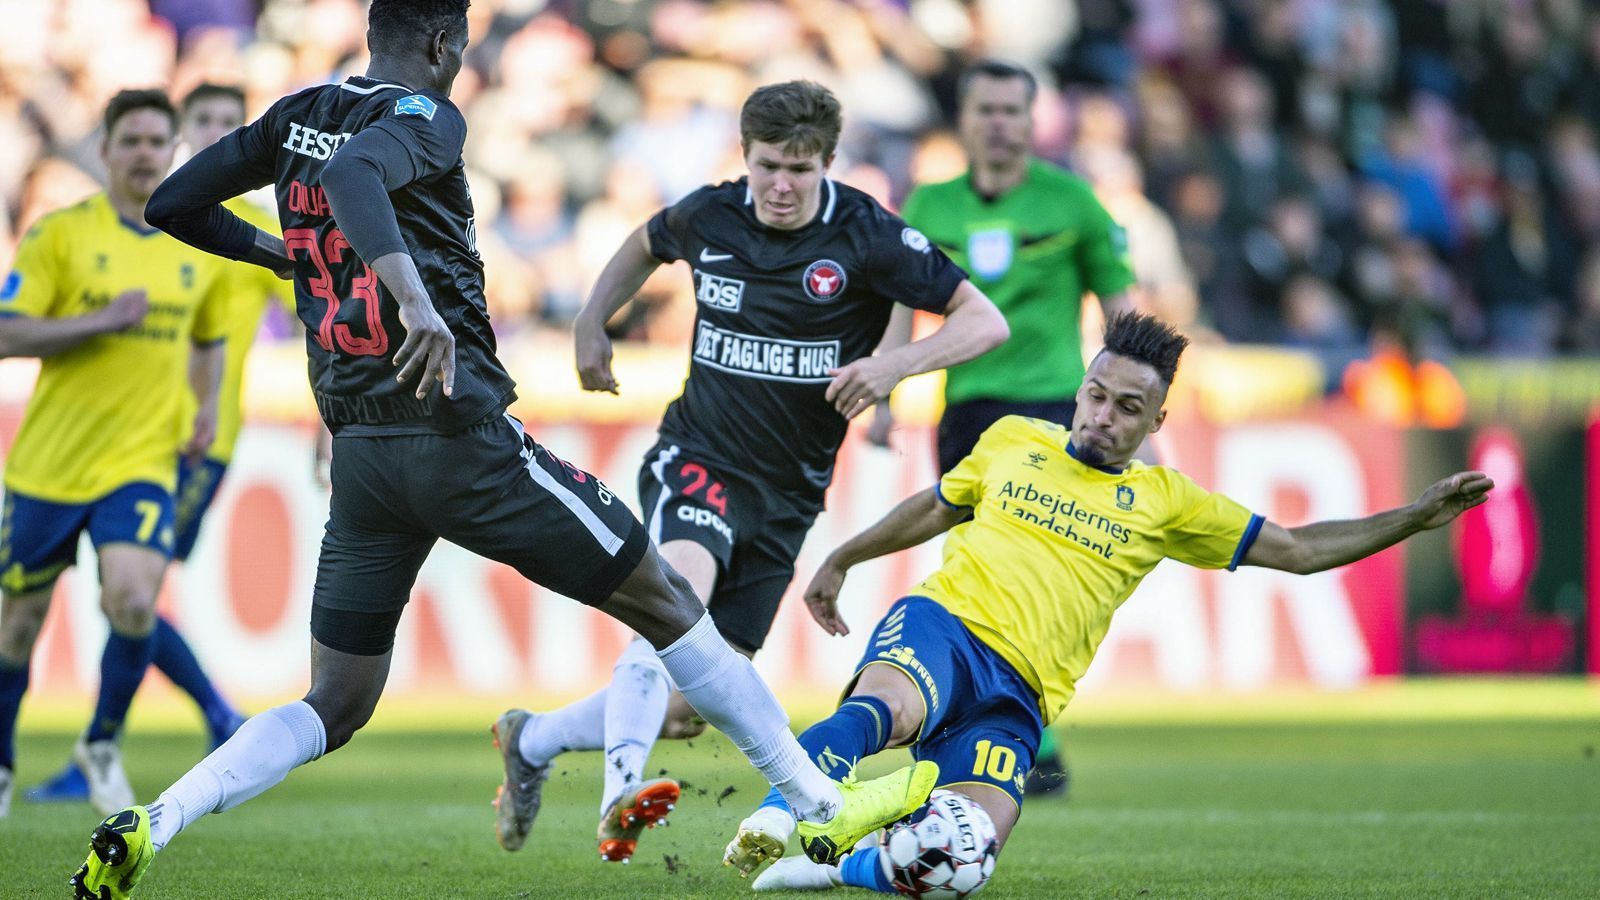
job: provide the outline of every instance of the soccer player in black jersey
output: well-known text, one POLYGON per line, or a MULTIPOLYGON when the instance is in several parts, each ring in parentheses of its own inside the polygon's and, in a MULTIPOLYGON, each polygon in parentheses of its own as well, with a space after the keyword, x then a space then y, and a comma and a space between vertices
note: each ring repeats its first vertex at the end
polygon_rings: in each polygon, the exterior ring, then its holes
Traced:
MULTIPOLYGON (((865 194, 827 178, 841 126, 840 104, 825 88, 806 81, 763 86, 748 98, 741 112, 741 141, 749 177, 700 189, 657 215, 630 235, 607 265, 575 323, 577 364, 584 389, 617 391, 604 325, 660 264, 684 259, 692 266, 697 305, 690 371, 683 393, 665 412, 658 443, 647 455, 638 477, 642 511, 662 556, 692 584, 724 638, 749 656, 762 646, 793 573, 797 553, 822 504, 849 420, 884 397, 905 377, 970 360, 1006 340, 1003 316, 944 254, 865 194), (896 303, 943 313, 947 320, 937 334, 884 355, 872 356, 896 303)), ((603 746, 606 758, 599 836, 601 859, 628 859, 636 848, 619 815, 640 791, 677 790, 669 780, 642 781, 645 761, 657 734, 688 735, 686 706, 669 715, 671 685, 648 643, 638 639, 623 652, 607 690, 560 710, 532 717, 518 709, 520 745, 505 749, 508 764, 544 767, 562 750, 603 746)))
MULTIPOLYGON (((552 456, 505 414, 514 384, 497 359, 484 303, 482 266, 475 248, 473 211, 461 162, 466 123, 447 97, 467 43, 467 0, 374 0, 369 10, 370 64, 366 75, 286 96, 255 121, 197 155, 159 188, 146 211, 151 222, 201 249, 292 273, 318 407, 335 440, 331 507, 313 594, 311 688, 305 699, 260 713, 150 805, 126 807, 95 829, 88 859, 72 879, 80 897, 125 897, 166 842, 205 813, 230 809, 279 783, 289 771, 343 745, 369 719, 385 684, 396 627, 419 567, 439 537, 513 566, 527 577, 612 614, 660 648, 661 663, 699 713, 723 731, 809 820, 800 826, 809 853, 831 860, 870 831, 915 809, 930 792, 938 767, 921 764, 862 785, 835 783, 809 760, 788 728, 787 718, 749 662, 724 643, 691 589, 655 552, 639 520, 595 477, 552 456), (249 225, 219 205, 228 198, 265 184, 275 184, 285 236, 280 240, 249 225)), ((541 772, 515 772, 506 788, 512 795, 536 794, 541 772)), ((669 798, 635 814, 639 828, 666 815, 669 798)))

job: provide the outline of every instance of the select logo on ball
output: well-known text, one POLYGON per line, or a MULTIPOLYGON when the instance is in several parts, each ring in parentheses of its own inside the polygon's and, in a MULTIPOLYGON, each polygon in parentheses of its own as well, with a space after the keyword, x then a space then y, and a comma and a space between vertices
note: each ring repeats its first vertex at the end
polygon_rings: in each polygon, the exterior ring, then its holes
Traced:
POLYGON ((843 267, 835 261, 828 259, 822 259, 813 263, 806 269, 802 279, 804 290, 810 299, 819 303, 827 303, 837 299, 843 292, 847 283, 847 276, 843 267))

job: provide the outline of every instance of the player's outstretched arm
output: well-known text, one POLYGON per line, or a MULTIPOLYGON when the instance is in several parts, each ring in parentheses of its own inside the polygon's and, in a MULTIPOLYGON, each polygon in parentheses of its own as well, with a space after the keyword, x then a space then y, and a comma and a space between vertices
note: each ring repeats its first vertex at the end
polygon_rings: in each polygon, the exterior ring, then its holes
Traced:
POLYGON ((251 225, 221 205, 223 201, 271 183, 271 161, 252 151, 247 134, 259 126, 253 125, 230 134, 197 154, 163 181, 147 203, 145 213, 146 221, 185 243, 212 254, 265 267, 287 279, 293 267, 281 238, 251 225))
POLYGON ((575 360, 583 390, 617 393, 618 386, 611 367, 612 347, 604 327, 612 316, 636 294, 661 262, 651 252, 647 226, 640 226, 627 238, 602 270, 588 298, 574 321, 575 360))
POLYGON ((838 613, 837 598, 848 570, 859 563, 914 546, 948 530, 968 517, 970 510, 952 507, 940 500, 934 488, 929 488, 901 502, 881 520, 847 541, 828 556, 807 587, 805 601, 813 617, 824 630, 833 635, 847 635, 850 631, 838 613))
POLYGON ((144 290, 130 290, 119 295, 109 304, 93 312, 78 316, 59 318, 23 315, 0 317, 0 357, 46 357, 67 351, 98 335, 126 330, 140 323, 148 310, 148 300, 144 290))
POLYGON ((943 323, 937 331, 925 338, 875 356, 863 358, 830 372, 834 377, 824 396, 849 420, 889 395, 901 380, 914 375, 945 368, 973 359, 1005 342, 1009 336, 1009 328, 1003 316, 988 298, 968 280, 962 280, 945 306, 943 323))
POLYGON ((1484 502, 1493 486, 1492 480, 1484 472, 1468 471, 1456 474, 1432 484, 1414 503, 1357 520, 1319 522, 1287 529, 1269 522, 1264 523, 1256 540, 1246 554, 1243 563, 1302 574, 1324 571, 1368 557, 1417 533, 1447 524, 1467 510, 1484 502))

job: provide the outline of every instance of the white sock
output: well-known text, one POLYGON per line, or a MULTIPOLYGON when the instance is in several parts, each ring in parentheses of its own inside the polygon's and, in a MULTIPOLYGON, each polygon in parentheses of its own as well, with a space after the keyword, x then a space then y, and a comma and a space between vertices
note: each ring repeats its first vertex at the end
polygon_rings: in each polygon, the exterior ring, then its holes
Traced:
POLYGON ((604 709, 604 744, 606 751, 603 794, 600 808, 602 815, 624 791, 641 781, 645 764, 665 718, 671 687, 665 669, 650 644, 641 638, 636 638, 625 649, 615 666, 604 709))
POLYGON ((518 748, 524 760, 533 766, 544 766, 563 752, 602 749, 604 740, 606 698, 609 688, 603 688, 595 693, 559 709, 535 715, 524 727, 520 735, 518 748))
POLYGON ((262 712, 248 719, 233 736, 169 787, 150 807, 152 845, 159 851, 185 827, 207 813, 228 811, 282 781, 290 770, 322 756, 326 743, 325 726, 314 710, 302 700, 262 712))
POLYGON ((762 806, 744 820, 744 823, 768 834, 780 837, 786 841, 796 828, 796 820, 788 810, 773 806, 762 806))
POLYGON ((788 727, 788 718, 749 660, 732 650, 716 631, 709 615, 705 615, 681 638, 657 654, 676 686, 696 711, 714 727, 721 730, 778 791, 803 820, 824 822, 831 819, 843 801, 836 784, 813 764, 788 727))

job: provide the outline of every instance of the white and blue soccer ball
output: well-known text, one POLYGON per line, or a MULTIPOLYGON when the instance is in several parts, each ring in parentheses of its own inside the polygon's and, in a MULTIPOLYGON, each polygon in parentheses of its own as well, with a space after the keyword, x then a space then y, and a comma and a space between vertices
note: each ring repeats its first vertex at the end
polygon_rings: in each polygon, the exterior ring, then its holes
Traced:
POLYGON ((994 870, 997 851, 996 831, 990 818, 983 808, 962 794, 942 789, 933 791, 927 803, 909 816, 887 827, 880 838, 880 862, 893 885, 900 894, 920 900, 957 900, 973 895, 986 884, 994 870))

